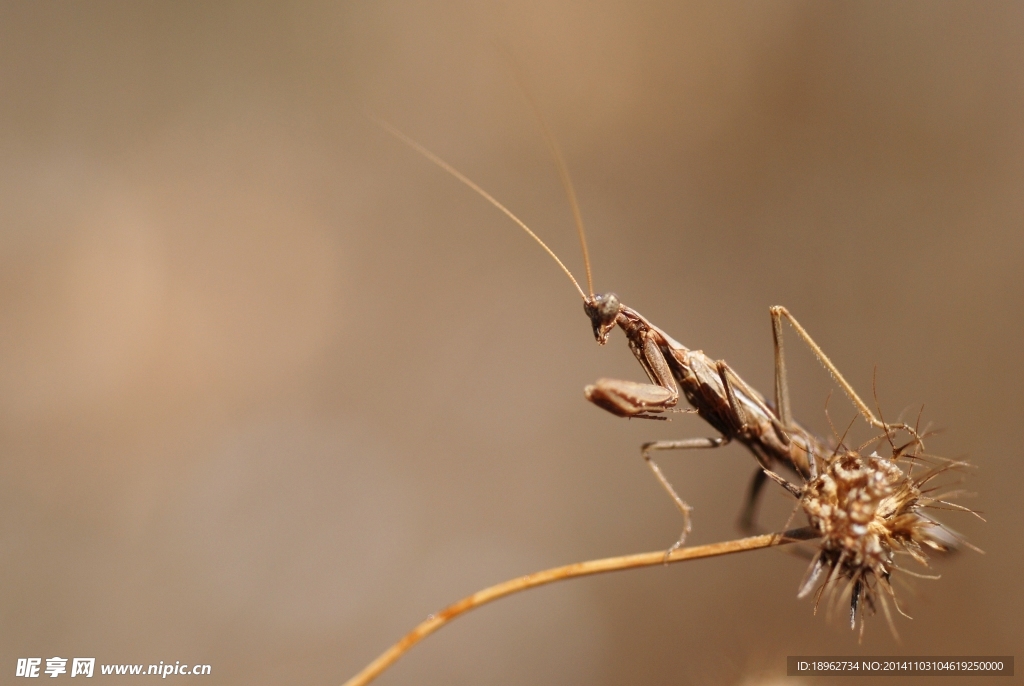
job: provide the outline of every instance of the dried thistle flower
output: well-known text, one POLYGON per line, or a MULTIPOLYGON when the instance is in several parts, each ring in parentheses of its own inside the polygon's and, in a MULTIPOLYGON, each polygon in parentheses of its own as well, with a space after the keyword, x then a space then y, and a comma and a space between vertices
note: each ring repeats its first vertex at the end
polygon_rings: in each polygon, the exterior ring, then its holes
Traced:
POLYGON ((874 613, 880 603, 894 636, 896 632, 886 595, 898 611, 908 617, 899 606, 891 582, 892 572, 897 571, 926 578, 939 578, 915 573, 898 566, 896 556, 905 555, 928 568, 927 550, 944 552, 964 546, 971 547, 952 531, 926 513, 927 509, 957 509, 978 514, 946 500, 959 494, 955 491, 933 495, 941 487, 929 486, 934 478, 952 469, 964 467, 965 463, 945 460, 917 475, 912 474, 914 465, 926 458, 914 453, 921 441, 914 441, 912 450, 893 448, 893 458, 873 454, 866 456, 855 450, 838 450, 821 472, 801 488, 788 484, 775 474, 769 474, 799 498, 799 504, 821 536, 819 548, 800 587, 798 597, 805 597, 817 588, 815 611, 827 589, 837 601, 849 597, 851 628, 855 628, 860 614, 860 632, 863 637, 865 615, 874 613), (909 464, 907 474, 897 465, 900 460, 909 464))

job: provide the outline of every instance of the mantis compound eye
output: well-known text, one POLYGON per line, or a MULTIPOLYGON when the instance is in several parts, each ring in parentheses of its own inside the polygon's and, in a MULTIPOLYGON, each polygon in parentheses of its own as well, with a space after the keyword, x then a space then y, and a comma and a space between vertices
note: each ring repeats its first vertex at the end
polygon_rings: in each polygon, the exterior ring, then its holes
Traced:
POLYGON ((614 325, 622 306, 616 295, 612 293, 595 295, 587 299, 584 303, 584 309, 591 320, 596 340, 602 345, 606 342, 608 334, 614 325))

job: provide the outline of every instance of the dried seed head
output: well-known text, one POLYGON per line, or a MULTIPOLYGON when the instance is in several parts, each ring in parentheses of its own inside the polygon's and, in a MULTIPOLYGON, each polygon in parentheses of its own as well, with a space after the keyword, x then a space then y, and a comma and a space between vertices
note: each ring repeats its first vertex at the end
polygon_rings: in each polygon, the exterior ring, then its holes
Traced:
POLYGON ((849 594, 851 628, 856 626, 858 610, 861 614, 861 630, 863 634, 863 616, 874 612, 879 599, 895 635, 886 596, 890 597, 901 615, 890 581, 891 572, 899 568, 894 561, 897 554, 905 553, 924 566, 929 562, 924 549, 944 551, 956 546, 956 536, 921 511, 942 500, 923 494, 921 488, 937 475, 961 464, 950 462, 928 470, 917 476, 906 475, 895 462, 902 456, 898 450, 895 459, 849 451, 837 454, 819 476, 805 485, 800 501, 802 508, 821 535, 820 551, 814 559, 798 595, 803 598, 818 586, 818 601, 827 588, 839 599, 849 594))

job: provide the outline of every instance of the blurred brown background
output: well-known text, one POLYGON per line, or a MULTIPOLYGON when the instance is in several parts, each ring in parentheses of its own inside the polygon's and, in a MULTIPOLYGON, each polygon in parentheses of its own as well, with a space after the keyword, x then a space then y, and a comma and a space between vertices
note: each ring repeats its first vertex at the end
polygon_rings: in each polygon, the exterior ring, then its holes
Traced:
MULTIPOLYGON (((924 418, 945 429, 928 447, 977 464, 967 484, 989 524, 955 512, 943 518, 985 551, 935 561, 941 581, 914 580, 899 593, 913 620, 898 618, 899 644, 877 616, 863 640, 794 597, 807 563, 777 550, 577 581, 501 600, 423 642, 380 680, 387 684, 740 684, 784 681, 786 654, 1022 654, 1022 259, 1024 255, 1024 7, 1019 3, 407 3, 382 1, 338 3, 5 3, 0 10, 0 652, 0 672, 12 676, 17 657, 93 656, 101 663, 209 662, 215 684, 340 683, 430 613, 479 587, 569 561, 666 548, 679 534, 680 518, 638 456, 642 440, 709 434, 693 416, 664 424, 616 419, 583 401, 582 387, 598 377, 643 378, 618 331, 605 349, 595 344, 573 287, 539 248, 486 203, 368 121, 364 111, 386 118, 455 164, 522 216, 583 276, 570 214, 537 125, 502 56, 511 51, 564 149, 589 227, 597 290, 612 290, 685 344, 724 359, 766 393, 773 384, 769 305, 787 304, 866 397, 877 365, 879 402, 889 417, 924 402, 924 418)), ((669 457, 665 469, 696 509, 693 544, 731 537, 754 461, 738 445, 715 454, 669 457)), ((792 337, 790 360, 797 417, 823 434, 829 379, 792 337)), ((772 489, 764 523, 782 527, 790 504, 772 489)), ((853 417, 850 405, 834 395, 830 408, 838 425, 853 417)))

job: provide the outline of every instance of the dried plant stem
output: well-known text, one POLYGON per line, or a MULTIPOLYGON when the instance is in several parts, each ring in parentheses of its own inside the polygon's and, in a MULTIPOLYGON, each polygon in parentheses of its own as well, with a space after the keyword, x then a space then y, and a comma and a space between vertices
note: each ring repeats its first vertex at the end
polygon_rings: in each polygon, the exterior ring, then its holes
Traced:
POLYGON ((344 684, 344 686, 363 686, 369 683, 396 661, 414 645, 458 616, 492 601, 515 593, 562 580, 621 570, 675 563, 687 560, 718 556, 786 544, 816 538, 819 534, 811 526, 788 531, 705 545, 678 549, 666 556, 664 551, 636 554, 575 563, 529 574, 487 588, 470 595, 429 617, 344 684))

